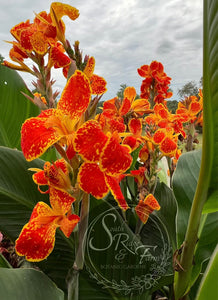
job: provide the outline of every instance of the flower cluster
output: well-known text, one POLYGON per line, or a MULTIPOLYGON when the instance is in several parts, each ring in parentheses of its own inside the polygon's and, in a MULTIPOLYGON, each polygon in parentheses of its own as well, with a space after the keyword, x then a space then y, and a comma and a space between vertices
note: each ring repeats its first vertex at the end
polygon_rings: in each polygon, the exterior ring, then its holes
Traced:
POLYGON ((38 186, 39 192, 49 194, 50 206, 40 201, 34 208, 29 221, 23 228, 16 242, 16 252, 30 261, 39 261, 46 258, 54 248, 56 231, 58 227, 68 238, 76 227, 81 217, 80 203, 85 195, 90 194, 98 199, 105 198, 110 192, 124 214, 129 207, 128 198, 123 195, 121 185, 124 181, 134 177, 137 188, 137 196, 133 199, 135 206, 135 213, 140 221, 145 225, 150 214, 155 210, 159 210, 160 206, 154 195, 159 170, 158 163, 164 156, 175 162, 181 153, 179 143, 181 139, 185 140, 187 134, 184 125, 196 123, 202 110, 202 96, 200 100, 192 97, 179 104, 176 114, 171 113, 166 106, 166 99, 172 96, 169 87, 171 78, 167 76, 161 63, 154 61, 149 65, 144 65, 137 70, 139 74, 143 79, 139 98, 134 87, 127 87, 124 91, 122 98, 117 97, 104 101, 101 113, 96 116, 96 108, 99 100, 106 91, 106 82, 104 78, 94 73, 95 63, 94 57, 85 56, 83 61, 79 47, 79 41, 75 41, 74 51, 65 37, 65 25, 62 18, 65 14, 74 21, 79 15, 78 9, 62 3, 55 2, 51 4, 50 13, 42 12, 37 14, 33 22, 27 21, 19 24, 12 28, 11 33, 16 39, 10 52, 10 57, 18 66, 5 61, 4 65, 11 68, 29 72, 37 77, 36 91, 30 99, 41 108, 41 112, 38 116, 27 119, 24 123, 21 130, 21 147, 26 160, 31 161, 43 155, 49 148, 54 147, 61 158, 52 163, 45 162, 43 170, 34 169, 33 180, 38 186), (67 81, 58 103, 54 101, 57 94, 52 92, 53 82, 50 78, 51 67, 62 68, 67 81), (23 61, 28 58, 32 59, 38 68, 29 69, 23 61), (48 186, 46 192, 41 186, 48 186), (44 61, 47 54, 47 65, 44 61))

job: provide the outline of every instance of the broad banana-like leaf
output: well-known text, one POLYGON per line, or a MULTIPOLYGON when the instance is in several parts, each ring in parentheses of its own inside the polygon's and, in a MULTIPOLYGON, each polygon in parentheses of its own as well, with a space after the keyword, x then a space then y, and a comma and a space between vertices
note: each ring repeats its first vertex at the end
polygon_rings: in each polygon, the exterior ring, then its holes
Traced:
POLYGON ((217 245, 211 258, 203 277, 197 294, 196 299, 196 300, 213 299, 218 299, 218 287, 217 283, 218 271, 218 245, 217 245))
POLYGON ((57 287, 44 273, 34 269, 29 268, 29 269, 20 268, 18 269, 0 268, 0 281, 1 299, 14 300, 46 300, 64 300, 64 292, 57 288, 57 287))

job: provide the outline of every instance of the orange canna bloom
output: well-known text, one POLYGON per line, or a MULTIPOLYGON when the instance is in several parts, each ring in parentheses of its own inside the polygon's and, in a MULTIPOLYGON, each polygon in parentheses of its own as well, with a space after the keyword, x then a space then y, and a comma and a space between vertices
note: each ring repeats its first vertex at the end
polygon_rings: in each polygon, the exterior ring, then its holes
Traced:
POLYGON ((129 145, 132 150, 132 151, 136 149, 143 141, 142 134, 142 120, 140 119, 136 119, 134 118, 130 120, 128 124, 129 131, 131 134, 130 136, 126 136, 123 140, 123 144, 129 145))
POLYGON ((80 71, 76 71, 74 75, 71 76, 66 85, 59 101, 57 105, 57 109, 49 109, 44 111, 37 117, 27 119, 24 123, 21 130, 21 145, 24 156, 29 161, 39 157, 51 146, 58 142, 62 146, 66 146, 69 159, 74 156, 75 153, 72 146, 73 135, 81 117, 88 107, 91 97, 91 90, 88 78, 80 71))
POLYGON ((162 153, 167 156, 169 156, 171 157, 175 155, 177 150, 177 141, 178 137, 177 135, 173 135, 173 128, 169 127, 165 127, 167 128, 162 128, 157 130, 154 134, 153 137, 153 141, 154 143, 159 145, 159 148, 162 153))
POLYGON ((155 197, 151 194, 148 194, 144 200, 140 200, 138 204, 135 208, 135 210, 138 216, 143 223, 144 224, 146 223, 150 214, 155 210, 159 210, 160 208, 160 206, 158 202, 155 197))
POLYGON ((171 79, 164 71, 164 67, 163 67, 162 63, 156 61, 152 61, 150 65, 145 65, 141 66, 138 70, 138 73, 140 76, 146 78, 142 81, 141 90, 141 95, 139 95, 143 98, 149 99, 151 91, 153 91, 154 95, 154 102, 157 103, 164 103, 164 99, 166 98, 170 98, 172 96, 172 92, 169 91, 169 86, 171 79))
MULTIPOLYGON (((196 121, 198 117, 198 115, 202 112, 203 106, 203 100, 202 96, 200 96, 200 100, 195 96, 189 96, 183 101, 179 102, 177 111, 176 112, 177 116, 180 118, 183 123, 189 122, 190 121, 192 123, 196 121)), ((200 95, 202 95, 201 93, 200 91, 200 95)))
POLYGON ((124 132, 126 128, 124 121, 126 117, 132 117, 134 118, 142 116, 144 114, 151 112, 150 107, 149 101, 146 99, 136 99, 136 91, 134 87, 127 87, 124 91, 124 95, 123 99, 119 99, 118 97, 105 101, 103 105, 103 109, 102 113, 100 117, 100 122, 104 131, 107 132, 107 131, 112 132, 116 131, 120 132, 124 132))
POLYGON ((29 221, 23 228, 18 238, 15 243, 15 249, 18 255, 25 256, 27 261, 33 261, 37 262, 47 258, 52 251, 54 247, 55 241, 55 236, 57 228, 60 228, 66 237, 69 237, 72 232, 79 221, 79 217, 77 215, 71 214, 71 207, 73 200, 69 201, 69 197, 63 197, 63 194, 60 194, 60 191, 53 189, 50 195, 50 199, 51 207, 43 202, 38 202, 34 208, 29 221))
POLYGON ((129 154, 130 150, 128 146, 124 146, 120 144, 120 138, 117 132, 114 133, 108 136, 104 134, 98 122, 94 120, 90 120, 83 124, 76 133, 74 140, 74 148, 80 155, 84 161, 79 170, 78 176, 78 180, 80 188, 87 193, 92 194, 95 198, 100 199, 107 195, 110 190, 119 206, 125 211, 128 207, 128 206, 120 188, 119 183, 127 169, 129 168, 132 162, 132 156, 129 154))
POLYGON ((150 124, 156 125, 161 128, 164 128, 169 127, 173 128, 175 133, 179 133, 180 134, 185 138, 186 134, 183 128, 183 126, 180 115, 176 115, 172 114, 169 112, 167 107, 161 103, 154 105, 154 114, 151 114, 144 119, 147 124, 152 125, 150 124))
POLYGON ((71 195, 73 191, 73 187, 71 185, 71 181, 69 175, 69 169, 68 165, 64 159, 63 158, 56 161, 52 164, 49 162, 45 162, 43 170, 35 168, 30 168, 29 170, 37 172, 31 177, 33 177, 33 181, 38 185, 38 190, 42 193, 47 193, 51 192, 52 189, 56 189, 59 190, 59 194, 63 193, 63 196, 66 197, 65 193, 66 195, 67 193, 70 200, 70 201, 75 200, 71 195), (47 191, 45 192, 40 189, 40 186, 47 186, 49 187, 47 191))

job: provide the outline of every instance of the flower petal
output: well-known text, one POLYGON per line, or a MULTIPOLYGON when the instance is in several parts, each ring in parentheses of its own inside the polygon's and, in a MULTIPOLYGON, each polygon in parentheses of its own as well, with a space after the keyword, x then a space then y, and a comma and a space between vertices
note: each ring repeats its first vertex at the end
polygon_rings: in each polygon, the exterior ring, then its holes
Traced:
POLYGON ((71 215, 67 218, 68 217, 64 217, 59 224, 60 224, 60 228, 64 234, 65 236, 69 238, 75 227, 78 223, 80 219, 78 215, 73 214, 71 215))
POLYGON ((52 215, 52 211, 50 207, 46 204, 40 201, 35 207, 31 216, 30 220, 23 228, 15 244, 15 248, 18 255, 25 256, 28 261, 40 261, 46 258, 52 251, 54 247, 55 239, 55 233, 58 226, 55 221, 56 217, 52 215))
POLYGON ((122 102, 122 104, 119 111, 121 116, 122 116, 126 115, 129 111, 131 107, 131 103, 129 99, 128 98, 124 98, 122 102))
POLYGON ((110 138, 106 144, 105 148, 104 148, 100 158, 101 159, 100 163, 100 167, 102 171, 106 173, 108 175, 114 176, 119 175, 125 172, 130 166, 132 162, 132 158, 130 154, 128 153, 132 150, 127 146, 123 145, 120 145, 119 141, 119 137, 117 133, 115 132, 110 138))
MULTIPOLYGON (((48 118, 46 115, 46 111, 45 111, 37 117, 33 118, 27 119, 24 123, 21 130, 21 147, 24 155, 27 160, 30 161, 42 155, 48 148, 59 140, 59 139, 63 136, 56 133, 55 129, 51 127, 47 128, 46 123, 46 122, 48 118), (44 116, 46 117, 41 117, 44 116)), ((49 111, 48 115, 53 113, 56 110, 49 110, 49 111)))
POLYGON ((88 193, 93 195, 95 198, 100 199, 107 195, 109 191, 108 187, 105 181, 105 177, 103 172, 102 172, 97 164, 93 163, 83 163, 81 167, 80 168, 78 175, 78 180, 80 188, 84 191, 88 193))
POLYGON ((135 208, 135 210, 137 214, 140 219, 144 224, 147 222, 149 215, 149 214, 153 212, 153 210, 159 210, 160 208, 159 204, 155 198, 152 194, 148 194, 144 200, 140 200, 138 204, 135 208))
POLYGON ((111 192, 114 197, 114 198, 117 202, 120 208, 125 211, 125 210, 129 208, 129 207, 122 193, 119 183, 119 179, 111 176, 107 176, 107 175, 105 176, 107 185, 109 188, 111 192))
POLYGON ((141 119, 136 119, 134 118, 130 120, 128 124, 128 125, 130 132, 137 136, 140 135, 141 135, 142 131, 142 123, 141 119))
POLYGON ((133 102, 136 96, 136 91, 134 87, 127 87, 126 89, 125 87, 124 94, 124 98, 127 98, 130 102, 131 103, 133 102))
POLYGON ((90 79, 91 88, 92 92, 92 94, 96 95, 100 95, 105 93, 107 91, 106 84, 107 84, 106 80, 102 77, 95 74, 93 74, 90 79))
POLYGON ((51 47, 50 52, 50 58, 49 56, 50 61, 54 64, 54 68, 62 68, 68 66, 71 62, 70 58, 62 52, 59 48, 60 47, 54 46, 56 47, 51 47))
POLYGON ((88 61, 83 72, 84 72, 87 77, 90 78, 93 74, 95 66, 95 59, 94 57, 90 57, 88 60, 88 61))
POLYGON ((101 127, 98 122, 94 120, 90 120, 90 121, 85 122, 79 129, 76 134, 76 136, 74 140, 74 147, 77 152, 82 156, 82 158, 91 162, 95 162, 99 160, 100 154, 108 139, 108 137, 102 132, 101 127))
POLYGON ((67 213, 71 208, 72 204, 75 200, 75 198, 73 197, 68 193, 64 191, 59 190, 51 187, 50 190, 50 203, 53 209, 55 214, 59 215, 63 215, 67 213))
POLYGON ((30 42, 32 46, 34 51, 39 54, 42 55, 43 55, 47 52, 48 46, 47 38, 46 37, 42 32, 38 31, 35 31, 30 37, 30 42))
POLYGON ((88 78, 87 78, 85 74, 80 71, 76 71, 70 78, 67 83, 61 96, 61 98, 58 103, 57 108, 61 110, 66 114, 70 114, 72 119, 73 118, 81 116, 83 112, 85 112, 89 104, 91 97, 91 89, 88 78))
POLYGON ((177 143, 174 140, 169 137, 167 137, 161 142, 160 146, 160 150, 166 155, 170 155, 172 154, 176 151, 177 147, 177 143))
MULTIPOLYGON (((79 13, 78 9, 75 8, 67 4, 62 3, 58 2, 53 2, 51 5, 51 10, 53 9, 58 20, 60 20, 63 16, 67 15, 71 20, 74 20, 78 18, 79 17, 79 13)), ((51 16, 53 15, 52 13, 51 16)))

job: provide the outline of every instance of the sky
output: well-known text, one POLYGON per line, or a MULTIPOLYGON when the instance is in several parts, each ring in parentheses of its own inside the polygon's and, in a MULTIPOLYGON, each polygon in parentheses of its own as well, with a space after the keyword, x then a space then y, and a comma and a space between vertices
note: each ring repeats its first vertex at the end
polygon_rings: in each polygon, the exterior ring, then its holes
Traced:
MULTIPOLYGON (((122 84, 135 87, 139 95, 142 78, 137 74, 137 68, 145 64, 149 64, 154 60, 162 62, 166 73, 172 78, 171 85, 174 94, 171 99, 179 100, 177 93, 179 88, 189 81, 194 81, 198 84, 202 74, 203 15, 203 0, 197 0, 85 0, 61 1, 79 9, 80 15, 78 19, 73 21, 66 17, 63 19, 66 25, 66 36, 72 46, 76 40, 80 40, 80 49, 86 54, 95 57, 96 62, 95 73, 106 78, 108 90, 101 100, 107 100, 114 97, 122 84)), ((1 5, 0 16, 0 54, 9 61, 8 53, 11 45, 3 41, 13 41, 10 31, 13 26, 28 19, 33 22, 34 12, 38 13, 44 10, 48 12, 52 1, 46 0, 33 1, 27 0, 0 0, 1 5)), ((56 80, 55 87, 61 93, 66 82, 60 71, 56 71, 53 75, 56 80)), ((31 90, 31 81, 35 78, 28 74, 20 73, 31 90)))

